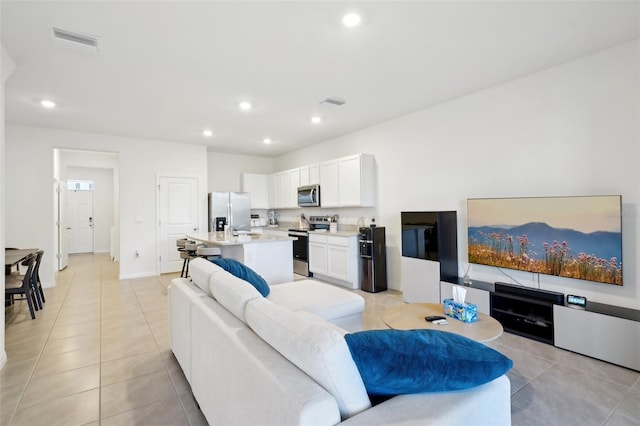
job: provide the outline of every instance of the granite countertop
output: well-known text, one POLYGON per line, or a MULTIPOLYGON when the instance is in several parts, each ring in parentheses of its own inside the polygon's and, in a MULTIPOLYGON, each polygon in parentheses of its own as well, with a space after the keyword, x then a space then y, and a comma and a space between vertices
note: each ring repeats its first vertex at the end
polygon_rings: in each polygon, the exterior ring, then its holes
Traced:
POLYGON ((283 241, 292 241, 296 239, 295 237, 288 237, 276 235, 260 234, 241 234, 237 236, 232 236, 228 235, 223 232, 212 232, 208 233, 200 233, 188 234, 187 237, 197 241, 205 242, 211 244, 225 246, 261 243, 269 243, 283 241))

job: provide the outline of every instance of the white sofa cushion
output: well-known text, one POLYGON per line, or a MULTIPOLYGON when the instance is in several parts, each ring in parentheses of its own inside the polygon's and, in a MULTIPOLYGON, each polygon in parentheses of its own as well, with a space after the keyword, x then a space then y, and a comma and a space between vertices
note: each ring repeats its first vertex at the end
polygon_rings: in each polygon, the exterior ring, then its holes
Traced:
POLYGON ((240 320, 246 324, 245 311, 245 307, 248 302, 253 299, 258 298, 262 299, 263 297, 251 284, 221 269, 217 273, 211 274, 210 281, 210 291, 213 296, 219 303, 240 320))
POLYGON ((255 298, 247 303, 245 312, 247 323, 253 331, 290 361, 314 379, 336 398, 342 418, 347 418, 369 408, 371 404, 360 375, 350 353, 344 338, 345 331, 308 312, 294 312, 263 298, 255 298))
POLYGON ((331 321, 340 318, 363 313, 365 303, 363 297, 350 291, 328 284, 312 280, 300 280, 293 282, 280 284, 271 286, 271 290, 268 299, 279 305, 286 307, 294 311, 304 311, 312 313, 326 320, 331 321))
POLYGON ((191 281, 210 297, 212 296, 210 289, 210 279, 212 274, 222 270, 222 268, 203 258, 195 258, 189 262, 189 269, 191 281))

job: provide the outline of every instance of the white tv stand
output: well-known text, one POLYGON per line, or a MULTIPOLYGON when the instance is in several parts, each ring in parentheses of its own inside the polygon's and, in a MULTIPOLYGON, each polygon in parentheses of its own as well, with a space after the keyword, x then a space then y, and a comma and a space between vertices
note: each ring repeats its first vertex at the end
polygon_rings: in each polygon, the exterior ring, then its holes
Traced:
MULTIPOLYGON (((563 305, 553 304, 551 321, 553 329, 553 334, 550 343, 557 347, 635 370, 640 371, 640 310, 619 307, 588 301, 585 309, 563 305)), ((495 290, 494 284, 476 281, 470 286, 465 286, 460 278, 456 280, 440 282, 441 299, 451 296, 453 285, 460 285, 468 288, 467 299, 469 303, 477 303, 479 311, 490 314, 490 296, 495 290)))
POLYGON ((632 369, 640 371, 640 311, 592 302, 587 302, 586 309, 558 305, 554 305, 554 322, 555 346, 632 369))

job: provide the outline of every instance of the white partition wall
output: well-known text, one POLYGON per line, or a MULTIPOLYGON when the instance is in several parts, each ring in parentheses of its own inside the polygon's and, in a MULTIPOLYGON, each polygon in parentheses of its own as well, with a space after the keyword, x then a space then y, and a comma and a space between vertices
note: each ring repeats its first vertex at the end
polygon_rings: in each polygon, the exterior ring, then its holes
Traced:
POLYGON ((440 303, 440 262, 408 257, 401 257, 401 277, 403 297, 404 302, 411 303, 440 303))

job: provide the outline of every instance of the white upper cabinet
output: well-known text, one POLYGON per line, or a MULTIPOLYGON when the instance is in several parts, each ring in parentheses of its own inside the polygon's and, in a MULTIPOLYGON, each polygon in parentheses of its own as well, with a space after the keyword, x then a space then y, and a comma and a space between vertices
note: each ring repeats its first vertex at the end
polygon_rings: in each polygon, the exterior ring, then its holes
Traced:
POLYGON ((300 186, 306 186, 310 184, 309 175, 309 170, 310 166, 303 166, 299 168, 300 180, 300 186))
POLYGON ((375 159, 372 155, 364 154, 357 154, 341 158, 274 173, 270 175, 243 174, 243 190, 252 193, 252 208, 256 209, 279 208, 297 208, 297 188, 301 186, 320 184, 320 193, 321 207, 375 207, 376 186, 375 167, 375 159))
POLYGON ((321 207, 336 207, 340 206, 339 191, 339 184, 340 186, 338 171, 338 160, 330 160, 320 164, 320 201, 321 207))
POLYGON ((251 203, 251 209, 268 209, 270 201, 269 196, 269 175, 263 174, 242 173, 242 191, 250 193, 251 203))
POLYGON ((300 184, 300 172, 298 168, 279 172, 269 176, 269 186, 271 194, 270 201, 270 208, 292 208, 297 207, 297 189, 300 184))
POLYGON ((300 183, 300 177, 301 175, 299 167, 288 171, 289 182, 288 195, 288 203, 287 207, 293 208, 298 207, 297 198, 297 188, 302 185, 300 183))
POLYGON ((309 185, 320 184, 320 165, 316 163, 311 165, 303 166, 299 168, 300 174, 300 186, 305 186, 309 185))
POLYGON ((366 154, 358 154, 320 163, 321 207, 371 207, 375 206, 375 160, 373 156, 366 154))
POLYGON ((309 185, 316 184, 320 184, 320 165, 318 164, 313 164, 308 166, 309 170, 309 185))

